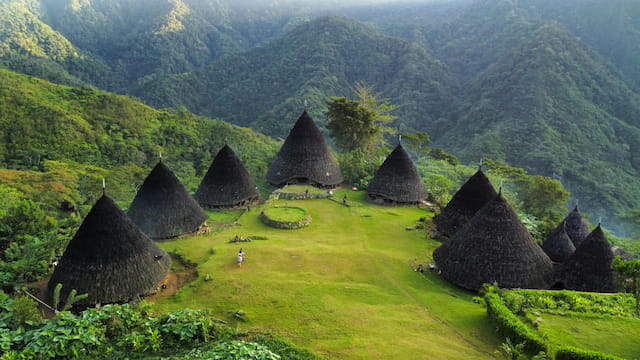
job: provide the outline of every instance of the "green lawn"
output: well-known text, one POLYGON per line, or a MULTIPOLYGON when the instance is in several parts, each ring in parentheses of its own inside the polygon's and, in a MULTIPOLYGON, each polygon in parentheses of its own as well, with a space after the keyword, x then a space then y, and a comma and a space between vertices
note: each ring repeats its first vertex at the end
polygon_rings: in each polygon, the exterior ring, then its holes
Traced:
POLYGON ((574 314, 567 316, 554 315, 545 313, 541 315, 543 322, 539 324, 540 331, 546 334, 551 344, 576 347, 591 350, 598 351, 628 359, 640 359, 640 323, 638 319, 606 316, 595 317, 590 315, 584 316, 574 314))
POLYGON ((198 264, 199 278, 172 297, 162 299, 157 303, 159 309, 210 308, 216 316, 244 329, 257 328, 269 330, 296 344, 332 359, 487 359, 496 357, 495 352, 500 341, 487 321, 484 307, 471 302, 472 294, 451 286, 434 274, 413 272, 410 263, 431 261, 431 252, 439 243, 425 239, 423 231, 406 231, 421 217, 433 215, 425 210, 410 207, 390 208, 370 205, 364 201, 364 193, 342 190, 335 195, 339 199, 348 191, 349 207, 328 199, 305 200, 301 201, 277 200, 266 206, 287 205, 304 207, 314 220, 310 227, 294 230, 278 230, 262 224, 258 217, 262 207, 253 208, 239 220, 239 224, 210 235, 184 238, 159 244, 166 250, 177 251, 198 264), (239 244, 227 243, 234 236, 264 236, 269 239, 239 244), (246 253, 246 262, 240 268, 235 261, 240 245, 246 253), (232 316, 239 309, 246 313, 246 322, 239 322, 232 316), (207 273, 212 278, 207 283, 203 279, 207 273))
POLYGON ((307 216, 306 210, 298 207, 280 206, 277 207, 271 207, 264 210, 264 213, 270 218, 278 221, 291 222, 296 222, 301 220, 307 216))

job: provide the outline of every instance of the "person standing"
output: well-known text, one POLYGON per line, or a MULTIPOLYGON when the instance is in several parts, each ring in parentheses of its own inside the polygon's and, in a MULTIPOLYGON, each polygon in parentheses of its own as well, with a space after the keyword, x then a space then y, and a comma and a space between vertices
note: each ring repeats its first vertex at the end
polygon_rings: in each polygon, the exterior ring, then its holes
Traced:
POLYGON ((244 262, 245 256, 245 255, 242 248, 240 248, 240 249, 237 256, 237 262, 239 267, 241 267, 243 262, 244 262))

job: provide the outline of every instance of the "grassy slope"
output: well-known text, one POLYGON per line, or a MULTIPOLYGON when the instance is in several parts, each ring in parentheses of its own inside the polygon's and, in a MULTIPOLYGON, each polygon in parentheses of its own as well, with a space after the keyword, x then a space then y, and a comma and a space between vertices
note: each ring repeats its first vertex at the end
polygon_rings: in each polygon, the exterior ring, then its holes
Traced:
MULTIPOLYGON (((419 218, 431 215, 423 210, 412 208, 384 208, 365 204, 363 192, 348 192, 353 207, 346 207, 327 199, 285 202, 308 209, 313 219, 310 227, 297 230, 278 230, 267 227, 258 220, 259 208, 254 209, 240 219, 240 224, 209 236, 192 237, 160 244, 167 250, 177 250, 198 263, 201 277, 173 297, 160 300, 158 306, 164 310, 184 308, 209 308, 219 317, 234 323, 232 313, 240 309, 246 312, 247 322, 236 323, 241 328, 259 327, 271 330, 300 345, 332 358, 348 359, 377 358, 385 359, 398 358, 477 359, 492 358, 498 342, 481 306, 471 302, 472 294, 453 288, 432 274, 421 275, 411 270, 409 264, 414 261, 429 261, 431 252, 439 243, 425 239, 422 232, 404 230, 419 218), (270 239, 230 245, 228 240, 237 234, 241 236, 262 235, 270 239), (248 258, 241 269, 235 262, 235 255, 241 245, 248 258), (211 282, 202 281, 205 274, 210 274, 211 282)), ((342 199, 343 193, 339 192, 335 198, 342 199)), ((282 199, 275 204, 285 204, 282 199)))

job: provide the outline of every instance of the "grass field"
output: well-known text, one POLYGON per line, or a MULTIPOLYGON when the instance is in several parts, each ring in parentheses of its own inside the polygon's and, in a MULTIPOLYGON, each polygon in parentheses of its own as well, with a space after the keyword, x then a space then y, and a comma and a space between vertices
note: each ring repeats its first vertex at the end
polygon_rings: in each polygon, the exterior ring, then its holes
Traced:
POLYGON ((262 224, 257 217, 263 207, 256 207, 240 218, 238 225, 225 228, 211 235, 190 237, 160 244, 165 250, 178 252, 198 264, 199 278, 175 295, 158 301, 158 309, 169 310, 185 308, 211 309, 216 316, 242 329, 258 328, 269 330, 296 344, 332 359, 493 359, 500 341, 487 321, 484 308, 471 301, 473 294, 452 287, 434 274, 414 272, 410 265, 416 262, 428 262, 437 242, 425 239, 424 232, 406 230, 420 218, 433 215, 425 210, 409 207, 389 208, 370 205, 364 201, 364 193, 344 190, 335 194, 338 200, 348 191, 350 207, 325 199, 294 201, 277 200, 267 206, 288 204, 305 208, 314 220, 309 227, 296 230, 278 230, 262 224), (259 235, 269 239, 239 244, 227 242, 236 235, 243 237, 259 235), (240 268, 234 260, 241 245, 246 253, 246 261, 240 268), (245 321, 238 320, 233 315, 238 309, 246 312, 245 321), (207 283, 203 279, 207 273, 212 278, 207 283))
POLYGON ((264 210, 264 212, 269 218, 280 221, 293 222, 300 221, 308 215, 304 209, 298 207, 280 206, 277 207, 271 207, 264 210))
POLYGON ((590 350, 598 351, 628 359, 640 359, 640 328, 638 319, 606 316, 576 315, 566 316, 542 314, 543 322, 539 324, 540 331, 546 334, 551 344, 555 346, 560 344, 590 350))

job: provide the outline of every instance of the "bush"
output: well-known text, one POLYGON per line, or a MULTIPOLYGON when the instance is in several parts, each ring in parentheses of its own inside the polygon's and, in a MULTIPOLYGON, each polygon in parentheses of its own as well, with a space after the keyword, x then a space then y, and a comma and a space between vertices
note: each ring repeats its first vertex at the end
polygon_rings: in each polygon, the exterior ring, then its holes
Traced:
POLYGON ((606 354, 600 352, 583 350, 575 348, 568 347, 564 347, 557 350, 555 359, 558 360, 624 360, 618 357, 606 354))
POLYGON ((540 352, 547 352, 547 347, 543 340, 537 334, 518 319, 504 303, 498 294, 491 292, 487 292, 484 297, 487 307, 487 312, 489 316, 496 324, 501 335, 512 340, 515 343, 524 343, 524 351, 530 354, 537 354, 540 352))
POLYGON ((253 342, 235 341, 230 342, 223 342, 217 345, 213 348, 209 350, 196 349, 191 351, 184 359, 200 359, 223 360, 278 360, 282 358, 270 350, 265 346, 253 342))

